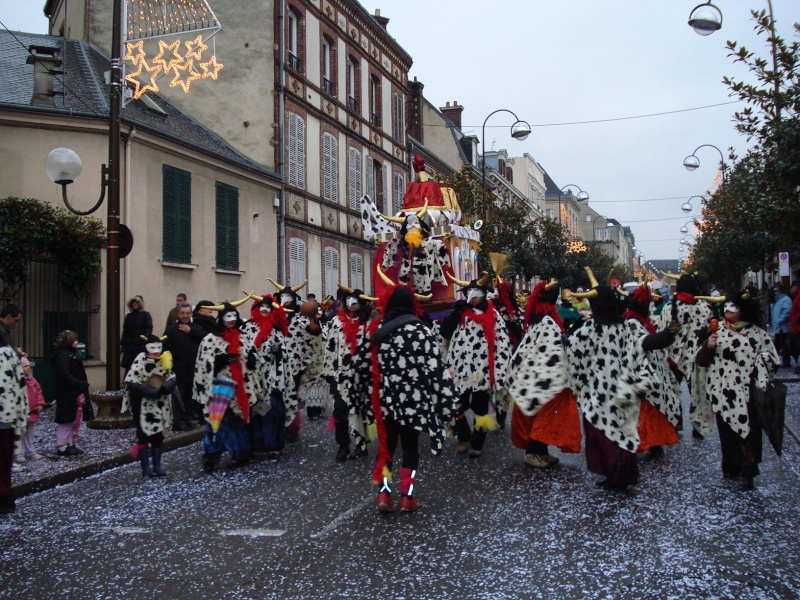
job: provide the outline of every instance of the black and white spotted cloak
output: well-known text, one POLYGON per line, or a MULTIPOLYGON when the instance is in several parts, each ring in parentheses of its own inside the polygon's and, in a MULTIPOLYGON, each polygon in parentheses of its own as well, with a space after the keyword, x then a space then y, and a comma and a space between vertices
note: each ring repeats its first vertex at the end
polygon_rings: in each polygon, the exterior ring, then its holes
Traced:
MULTIPOLYGON (((697 300, 694 305, 673 299, 673 302, 677 302, 677 319, 680 324, 680 330, 676 333, 674 342, 665 350, 667 358, 674 363, 690 384, 693 376, 695 358, 702 344, 699 332, 706 330, 714 315, 709 303, 703 300, 697 300)), ((668 327, 672 319, 671 306, 666 306, 659 316, 656 329, 660 331, 668 327)))
POLYGON ((359 320, 358 317, 352 318, 346 315, 345 311, 341 311, 332 319, 328 332, 323 367, 324 376, 334 384, 334 390, 348 406, 350 415, 364 416, 371 413, 369 393, 370 381, 371 349, 365 323, 359 321, 356 336, 355 352, 351 354, 352 348, 346 338, 343 326, 345 318, 352 323, 359 320))
POLYGON ((321 331, 320 335, 312 335, 309 345, 312 358, 301 374, 298 390, 299 397, 304 400, 306 407, 328 407, 332 401, 330 396, 328 384, 325 380, 323 366, 326 345, 330 322, 320 322, 321 331))
MULTIPOLYGON (((750 432, 750 426, 747 404, 750 398, 750 386, 755 385, 762 389, 766 389, 770 378, 777 368, 781 360, 772 341, 764 329, 750 323, 738 332, 726 326, 720 326, 718 331, 717 346, 712 359, 707 369, 698 368, 698 376, 702 378, 701 387, 705 392, 711 411, 718 413, 731 428, 742 438, 746 438, 750 432)), ((704 422, 708 424, 701 432, 712 430, 710 410, 704 422)))
MULTIPOLYGON (((511 358, 511 345, 504 320, 490 302, 487 313, 493 316, 495 341, 494 354, 490 356, 488 343, 481 325, 470 319, 462 316, 461 322, 452 335, 446 362, 455 372, 455 383, 459 394, 469 391, 490 391, 493 404, 501 409, 506 409, 508 400, 505 382, 508 365, 511 358), (491 381, 489 365, 490 361, 494 363, 494 382, 491 381)), ((483 315, 483 311, 466 308, 465 312, 472 312, 479 316, 483 315)))
MULTIPOLYGON (((171 403, 171 394, 166 394, 154 399, 142 396, 139 423, 141 430, 145 435, 150 436, 160 432, 167 428, 172 426, 173 418, 171 403)), ((154 374, 162 377, 164 381, 176 378, 171 368, 172 360, 171 354, 168 350, 158 358, 150 358, 146 352, 140 352, 135 358, 124 379, 124 383, 146 383, 154 374)), ((130 405, 129 392, 126 387, 122 410, 127 411, 130 405)))
POLYGON ((665 349, 645 351, 642 343, 649 333, 643 324, 635 319, 628 319, 626 323, 637 340, 637 352, 641 355, 637 363, 641 371, 641 378, 644 388, 645 398, 658 410, 662 413, 673 426, 677 428, 680 424, 681 413, 679 387, 677 382, 667 362, 665 349))
POLYGON ((4 423, 13 427, 16 436, 20 437, 25 434, 27 427, 26 423, 29 412, 27 390, 23 371, 17 354, 12 346, 1 346, 0 351, 0 423, 4 423))
POLYGON ((380 372, 380 401, 384 416, 388 416, 401 425, 411 427, 430 436, 432 454, 438 454, 443 448, 445 437, 445 426, 457 413, 458 396, 451 378, 445 373, 445 367, 437 342, 425 325, 419 321, 413 321, 400 327, 381 343, 377 350, 378 368, 380 372))
POLYGON ((528 328, 509 364, 506 383, 509 395, 524 414, 531 416, 535 415, 541 407, 567 387, 568 377, 565 342, 561 329, 552 317, 547 315, 539 322, 528 328))
POLYGON ((640 404, 639 395, 644 393, 646 385, 641 376, 641 369, 637 368, 635 358, 640 352, 638 346, 640 342, 625 323, 604 325, 598 328, 594 327, 594 319, 590 319, 574 330, 568 338, 567 358, 571 388, 575 394, 580 412, 594 426, 621 449, 635 453, 639 445, 638 425, 640 404))
MULTIPOLYGON (((420 246, 414 250, 413 261, 413 287, 418 294, 426 295, 431 293, 433 283, 438 283, 445 286, 449 284, 443 268, 451 266, 450 256, 446 246, 440 239, 430 238, 423 239, 420 246)), ((401 248, 401 241, 398 237, 388 242, 385 248, 382 263, 382 267, 385 272, 392 267, 399 261, 399 268, 397 278, 400 284, 411 285, 412 260, 401 248)))
MULTIPOLYGON (((289 366, 289 356, 286 350, 287 339, 279 327, 275 326, 267 337, 256 350, 257 364, 255 371, 250 372, 245 368, 246 374, 246 389, 250 399, 251 413, 261 416, 266 415, 270 409, 270 396, 274 390, 281 392, 285 410, 285 424, 288 425, 295 418, 297 411, 297 399, 289 366), (281 349, 280 359, 269 350, 274 345, 281 349)), ((255 321, 249 320, 242 327, 241 342, 243 359, 254 345, 260 330, 259 326, 255 321)))
MULTIPOLYGON (((212 395, 212 385, 214 377, 214 362, 216 357, 228 353, 228 343, 219 335, 211 333, 204 337, 198 349, 193 387, 193 398, 203 407, 204 415, 207 422, 208 416, 207 404, 212 395)), ((251 408, 257 399, 255 391, 259 389, 258 378, 242 364, 245 389, 248 393, 248 402, 251 408)), ((230 407, 239 418, 243 418, 241 408, 235 398, 230 402, 230 407)), ((220 371, 219 376, 233 379, 230 366, 226 366, 220 371)), ((242 342, 241 347, 241 360, 245 361, 248 348, 242 342)))

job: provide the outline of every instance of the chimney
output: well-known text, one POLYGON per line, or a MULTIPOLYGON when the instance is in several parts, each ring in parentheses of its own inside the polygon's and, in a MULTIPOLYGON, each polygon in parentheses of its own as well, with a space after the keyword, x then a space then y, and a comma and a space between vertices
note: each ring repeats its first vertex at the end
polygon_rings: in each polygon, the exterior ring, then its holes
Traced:
POLYGON ((424 84, 418 81, 415 75, 413 82, 409 82, 409 106, 408 111, 409 115, 408 122, 408 134, 421 144, 424 144, 423 124, 422 115, 423 92, 424 84))
POLYGON ((385 17, 381 16, 380 9, 376 8, 373 16, 376 21, 382 26, 384 30, 388 30, 387 26, 390 19, 385 17))
POLYGON ((452 106, 451 106, 450 102, 446 102, 446 106, 439 109, 444 115, 446 117, 454 123, 456 129, 461 130, 462 124, 461 116, 463 111, 463 106, 458 105, 458 101, 453 101, 452 106))
POLYGON ((54 90, 54 76, 63 74, 63 70, 59 69, 63 62, 58 56, 60 49, 58 48, 31 45, 29 49, 29 54, 26 63, 34 65, 34 76, 33 85, 34 89, 30 104, 44 106, 55 106, 55 96, 64 94, 54 90))

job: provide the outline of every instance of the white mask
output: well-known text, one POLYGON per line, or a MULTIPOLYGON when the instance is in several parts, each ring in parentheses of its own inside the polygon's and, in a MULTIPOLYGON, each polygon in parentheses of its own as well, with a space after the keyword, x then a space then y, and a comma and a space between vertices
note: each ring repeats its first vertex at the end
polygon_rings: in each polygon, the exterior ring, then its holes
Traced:
POLYGON ((266 315, 270 313, 272 309, 272 307, 268 304, 262 304, 260 305, 259 306, 259 310, 262 314, 266 315))
POLYGON ((346 301, 346 305, 348 309, 352 311, 357 309, 360 304, 360 303, 358 299, 354 297, 348 297, 346 301))
POLYGON ((223 316, 223 321, 228 322, 234 322, 238 320, 238 313, 234 311, 230 311, 232 312, 225 313, 223 316))
POLYGON ((732 302, 729 301, 724 303, 724 312, 739 313, 741 309, 737 306, 732 302))
POLYGON ((286 306, 284 305, 291 304, 294 299, 293 295, 286 293, 284 293, 280 295, 280 297, 281 305, 286 306))
POLYGON ((473 298, 482 298, 485 296, 485 292, 481 289, 477 288, 472 288, 467 291, 467 300, 468 304, 473 298))
POLYGON ((162 352, 162 343, 158 342, 152 342, 154 343, 149 343, 145 345, 146 353, 153 355, 160 355, 162 352))

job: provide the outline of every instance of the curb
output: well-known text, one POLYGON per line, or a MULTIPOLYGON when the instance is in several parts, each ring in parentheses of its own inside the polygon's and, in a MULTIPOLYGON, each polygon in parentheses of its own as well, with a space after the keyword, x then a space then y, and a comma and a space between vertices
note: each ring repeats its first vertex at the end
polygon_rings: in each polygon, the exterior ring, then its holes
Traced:
MULTIPOLYGON (((110 457, 91 463, 83 465, 72 470, 56 473, 37 480, 24 483, 12 487, 12 493, 15 499, 19 499, 23 497, 82 479, 122 465, 138 462, 138 458, 133 458, 127 450, 110 457)), ((197 442, 202 440, 205 432, 205 428, 177 434, 164 439, 163 451, 168 452, 197 442)))

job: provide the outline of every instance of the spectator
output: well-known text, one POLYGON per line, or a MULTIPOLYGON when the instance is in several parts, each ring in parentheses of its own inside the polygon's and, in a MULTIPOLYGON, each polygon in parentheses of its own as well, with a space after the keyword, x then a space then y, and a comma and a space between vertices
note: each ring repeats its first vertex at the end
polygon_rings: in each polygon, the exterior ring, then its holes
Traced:
MULTIPOLYGON (((6 304, 0 312, 0 346, 12 346, 11 337, 11 331, 19 324, 22 319, 22 311, 16 304, 6 304)), ((18 347, 16 352, 21 355, 24 354, 18 347)))
POLYGON ((173 422, 172 427, 173 431, 189 431, 193 429, 192 419, 197 418, 199 422, 203 424, 202 411, 199 404, 193 398, 193 383, 197 351, 202 340, 208 332, 200 325, 192 322, 192 305, 185 302, 178 307, 178 316, 177 321, 168 327, 165 333, 167 339, 164 345, 165 350, 171 352, 173 361, 172 371, 175 373, 177 386, 172 399, 173 422))
POLYGON ((166 336, 166 330, 171 326, 177 322, 178 318, 178 310, 182 304, 187 303, 187 295, 184 293, 179 293, 176 297, 175 307, 170 310, 168 315, 164 332, 166 336))
POLYGON ((75 456, 85 453, 74 445, 80 423, 83 417, 83 406, 88 400, 89 385, 83 363, 77 356, 78 337, 75 331, 65 330, 58 334, 56 341, 56 351, 51 359, 51 363, 55 371, 56 387, 56 412, 55 416, 57 452, 59 456, 75 456))
POLYGON ((142 297, 137 295, 132 298, 128 301, 128 307, 130 312, 125 316, 120 344, 122 355, 121 365, 126 371, 130 368, 133 361, 138 354, 143 351, 142 336, 146 338, 152 333, 153 325, 150 313, 144 310, 144 302, 142 297))
POLYGON ((796 368, 796 372, 800 373, 800 282, 796 281, 790 286, 789 294, 792 299, 792 303, 790 311, 790 329, 789 340, 790 356, 795 359, 796 368))
POLYGON ((15 438, 24 434, 25 430, 25 420, 28 412, 25 396, 25 388, 24 377, 18 356, 12 347, 8 344, 0 345, 0 515, 15 512, 15 503, 11 488, 11 474, 12 470, 15 438))
POLYGON ((24 356, 20 361, 25 379, 29 412, 27 419, 27 425, 25 433, 22 438, 22 451, 17 458, 18 462, 32 461, 41 459, 42 457, 36 450, 34 444, 36 423, 39 419, 39 414, 47 407, 40 384, 33 376, 29 360, 24 356))
POLYGON ((790 315, 792 304, 790 297, 785 294, 785 290, 782 284, 778 283, 773 286, 775 300, 772 310, 772 328, 775 344, 779 354, 782 358, 782 368, 789 368, 791 365, 790 352, 788 344, 790 329, 790 315))

